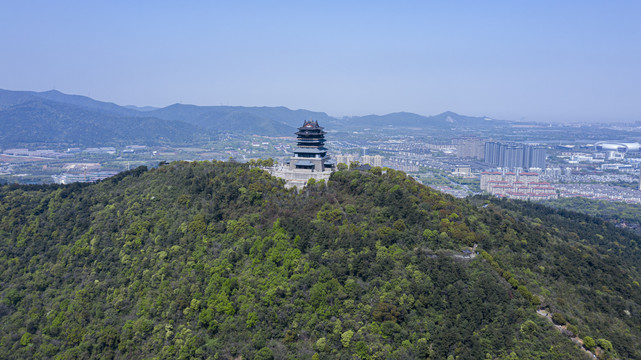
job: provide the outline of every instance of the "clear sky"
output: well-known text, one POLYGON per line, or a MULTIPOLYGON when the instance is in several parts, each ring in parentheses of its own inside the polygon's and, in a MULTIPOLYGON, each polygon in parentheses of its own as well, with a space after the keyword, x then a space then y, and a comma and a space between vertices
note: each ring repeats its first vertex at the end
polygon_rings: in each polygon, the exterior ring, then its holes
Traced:
POLYGON ((407 111, 429 116, 448 110, 463 114, 513 120, 554 121, 620 121, 641 120, 641 1, 300 1, 51 1, 0 1, 0 89, 41 91, 53 89, 121 104, 164 106, 178 102, 205 105, 284 106, 326 112, 334 116, 376 114, 407 111))

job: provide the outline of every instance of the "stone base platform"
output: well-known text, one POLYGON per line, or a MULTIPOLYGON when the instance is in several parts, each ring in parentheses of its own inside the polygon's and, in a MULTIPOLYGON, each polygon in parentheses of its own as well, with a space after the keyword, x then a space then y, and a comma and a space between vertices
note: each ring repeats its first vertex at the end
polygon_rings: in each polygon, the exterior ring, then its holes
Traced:
POLYGON ((300 189, 304 187, 307 183, 309 179, 313 178, 317 181, 322 180, 328 181, 330 176, 332 172, 330 171, 317 172, 317 171, 289 169, 288 167, 282 166, 266 169, 272 176, 278 177, 286 180, 286 187, 289 188, 296 187, 300 189))

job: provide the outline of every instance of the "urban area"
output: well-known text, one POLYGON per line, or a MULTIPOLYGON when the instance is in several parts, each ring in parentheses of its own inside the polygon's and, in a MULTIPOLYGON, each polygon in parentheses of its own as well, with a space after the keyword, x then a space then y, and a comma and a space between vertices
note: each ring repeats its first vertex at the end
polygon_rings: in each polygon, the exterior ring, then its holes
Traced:
MULTIPOLYGON (((318 156, 318 150, 300 148, 323 148, 323 158, 331 159, 325 166, 327 170, 333 170, 337 165, 385 167, 403 171, 428 186, 457 197, 486 193, 501 197, 526 200, 543 200, 572 197, 578 197, 641 204, 640 177, 641 152, 638 141, 597 139, 594 129, 574 126, 575 130, 585 131, 587 140, 563 141, 554 136, 547 140, 533 140, 523 135, 542 136, 541 128, 520 130, 521 142, 510 139, 515 131, 486 137, 482 135, 446 136, 417 135, 401 131, 380 132, 323 130, 324 138, 319 142, 302 144, 300 132, 281 137, 249 136, 223 134, 205 144, 189 147, 149 146, 142 144, 134 144, 121 147, 28 149, 24 148, 2 149, 0 156, 0 181, 7 183, 37 184, 52 183, 93 182, 112 176, 119 172, 142 165, 153 167, 164 161, 187 160, 216 160, 246 162, 252 160, 272 158, 275 163, 272 173, 277 175, 290 168, 291 156, 318 156)), ((312 158, 304 160, 302 167, 313 168, 312 158)), ((307 178, 299 177, 297 185, 304 184, 307 178)))

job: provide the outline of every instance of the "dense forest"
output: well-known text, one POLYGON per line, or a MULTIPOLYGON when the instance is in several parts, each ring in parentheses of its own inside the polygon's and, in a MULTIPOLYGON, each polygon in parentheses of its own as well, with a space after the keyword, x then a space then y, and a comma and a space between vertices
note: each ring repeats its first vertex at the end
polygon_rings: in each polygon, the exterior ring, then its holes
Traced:
POLYGON ((387 169, 336 171, 327 183, 311 181, 303 190, 285 189, 284 183, 254 165, 225 162, 176 162, 149 170, 142 167, 96 183, 59 186, 1 186, 0 196, 0 358, 311 359, 589 359, 588 350, 602 358, 641 358, 641 291, 639 287, 640 238, 605 221, 575 213, 565 213, 540 205, 482 197, 462 201, 429 189, 403 173, 387 169))
POLYGON ((579 212, 604 219, 614 223, 619 227, 628 228, 641 234, 641 205, 632 203, 630 204, 622 202, 615 202, 604 200, 598 200, 576 197, 574 198, 562 198, 554 200, 550 200, 542 202, 544 205, 559 209, 562 209, 579 212))

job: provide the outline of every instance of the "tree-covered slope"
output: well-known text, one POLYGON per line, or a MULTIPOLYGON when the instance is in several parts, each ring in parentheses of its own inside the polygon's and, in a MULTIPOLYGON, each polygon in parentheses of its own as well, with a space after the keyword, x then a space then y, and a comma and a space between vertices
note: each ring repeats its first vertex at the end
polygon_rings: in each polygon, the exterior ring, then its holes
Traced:
POLYGON ((638 233, 641 232, 641 204, 618 202, 603 200, 596 200, 587 198, 575 197, 573 198, 561 198, 553 200, 549 200, 542 202, 545 205, 554 208, 578 212, 604 219, 613 223, 622 228, 628 228, 638 233))
POLYGON ((46 100, 37 99, 18 104, 0 111, 0 126, 3 130, 0 134, 0 147, 17 147, 35 145, 63 144, 81 146, 108 146, 139 143, 146 144, 173 144, 197 141, 205 131, 193 125, 176 121, 170 121, 147 117, 124 117, 116 114, 106 113, 100 110, 46 100))
POLYGON ((516 201, 502 201, 488 197, 489 204, 480 220, 491 229, 505 228, 504 235, 491 237, 483 244, 514 276, 522 284, 545 298, 544 305, 563 314, 566 320, 578 330, 579 335, 610 340, 623 358, 641 358, 641 352, 639 344, 640 332, 641 298, 639 268, 641 261, 641 237, 629 231, 616 228, 612 223, 585 215, 564 210, 555 210, 538 204, 516 201))
POLYGON ((123 107, 113 103, 98 101, 85 96, 64 94, 56 90, 51 90, 42 92, 26 91, 13 91, 0 89, 0 109, 6 108, 27 102, 42 100, 52 101, 54 102, 76 106, 113 115, 133 117, 144 115, 134 109, 123 107))
MULTIPOLYGON (((270 136, 291 136, 295 132, 295 128, 287 125, 277 117, 273 116, 266 116, 265 112, 269 112, 269 110, 261 111, 268 108, 258 108, 223 106, 201 106, 191 105, 175 104, 167 107, 151 111, 148 114, 162 119, 183 121, 215 132, 224 133, 247 134, 256 134, 270 136)), ((280 113, 290 119, 294 113, 290 110, 285 108, 275 108, 281 109, 280 113)), ((297 121, 302 122, 305 118, 300 116, 297 121)))
POLYGON ((638 239, 594 218, 571 219, 546 208, 480 199, 468 202, 438 194, 396 171, 343 171, 333 174, 328 184, 312 184, 299 193, 284 189, 283 182, 248 164, 199 162, 166 164, 150 171, 140 168, 91 185, 0 187, 0 358, 84 358, 403 359, 487 358, 580 359, 587 355, 535 310, 539 302, 583 338, 592 337, 607 350, 601 357, 639 358, 639 332, 638 239), (460 251, 477 242, 482 254, 473 258, 460 251))

